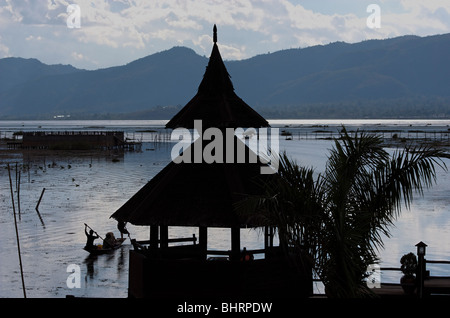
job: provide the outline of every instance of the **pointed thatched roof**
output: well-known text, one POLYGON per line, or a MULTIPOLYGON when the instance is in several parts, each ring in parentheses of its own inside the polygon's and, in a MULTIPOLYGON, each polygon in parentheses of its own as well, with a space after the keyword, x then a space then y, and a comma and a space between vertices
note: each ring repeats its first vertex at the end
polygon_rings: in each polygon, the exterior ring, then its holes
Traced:
POLYGON ((166 128, 185 128, 190 129, 194 128, 194 120, 201 119, 203 123, 204 128, 212 127, 223 128, 227 127, 236 128, 240 127, 244 128, 251 127, 256 128, 265 127, 269 127, 268 122, 240 98, 235 94, 233 85, 227 70, 221 57, 217 44, 217 37, 216 28, 214 25, 214 42, 212 51, 207 68, 202 81, 199 86, 197 94, 166 124, 166 128))
MULTIPOLYGON (((202 142, 199 138, 195 143, 190 145, 191 149, 184 150, 191 154, 191 163, 177 163, 171 162, 110 217, 136 225, 200 226, 215 227, 249 227, 261 225, 259 221, 237 212, 236 204, 247 195, 262 193, 262 183, 274 175, 261 175, 260 170, 262 163, 248 163, 249 159, 244 163, 194 163, 194 152, 191 148, 200 147, 202 142)), ((235 137, 235 151, 242 141, 235 137)), ((251 150, 245 145, 247 159, 251 150)))

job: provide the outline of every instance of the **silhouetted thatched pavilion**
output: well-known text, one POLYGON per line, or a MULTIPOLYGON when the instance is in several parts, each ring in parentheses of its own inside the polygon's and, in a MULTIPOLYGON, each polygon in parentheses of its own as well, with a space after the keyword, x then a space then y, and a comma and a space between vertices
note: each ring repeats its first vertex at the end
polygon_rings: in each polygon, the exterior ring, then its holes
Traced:
MULTIPOLYGON (((207 296, 268 295, 309 295, 312 287, 310 271, 299 272, 283 257, 279 247, 273 247, 273 230, 269 224, 264 224, 258 216, 249 217, 237 212, 235 205, 248 195, 262 193, 262 182, 277 176, 276 174, 261 175, 261 166, 266 165, 259 160, 250 163, 249 157, 255 155, 240 139, 233 135, 233 159, 229 164, 226 158, 229 150, 223 143, 223 162, 195 162, 194 154, 196 147, 205 148, 209 141, 198 139, 183 151, 190 152, 191 162, 170 163, 111 216, 115 219, 137 225, 150 226, 150 240, 134 242, 135 250, 130 251, 129 292, 130 297, 149 297, 180 296, 193 294, 207 296), (265 228, 264 250, 252 251, 264 254, 264 258, 241 263, 240 228, 261 226, 265 228), (208 231, 210 227, 231 228, 231 251, 208 251, 208 231), (169 239, 169 226, 198 227, 199 238, 169 239), (245 149, 245 163, 236 163, 238 149, 245 149), (170 246, 171 243, 189 242, 189 245, 170 246), (210 255, 221 255, 211 259, 210 255)), ((216 26, 214 26, 214 45, 206 71, 197 93, 185 107, 167 123, 166 127, 193 129, 195 120, 202 120, 202 130, 212 127, 219 128, 225 134, 226 128, 250 127, 257 128, 269 126, 268 122, 236 95, 228 73, 221 57, 217 44, 216 26)))

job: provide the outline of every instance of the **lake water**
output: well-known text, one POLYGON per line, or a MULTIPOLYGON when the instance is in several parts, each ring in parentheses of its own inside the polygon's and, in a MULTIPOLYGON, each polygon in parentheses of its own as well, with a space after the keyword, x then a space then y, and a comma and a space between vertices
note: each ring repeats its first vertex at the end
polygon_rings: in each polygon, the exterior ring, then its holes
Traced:
MULTIPOLYGON (((85 245, 84 223, 88 224, 102 236, 110 230, 118 236, 116 222, 109 216, 170 162, 170 154, 173 143, 155 141, 155 131, 161 131, 165 121, 4 121, 0 125, 0 137, 9 136, 18 131, 49 130, 122 130, 131 139, 143 141, 142 151, 119 153, 105 151, 101 154, 88 152, 66 153, 0 150, 0 236, 2 243, 0 250, 0 297, 23 297, 8 172, 6 165, 10 162, 14 192, 25 284, 28 297, 63 297, 70 295, 89 297, 127 297, 129 242, 112 254, 91 257, 81 248, 85 245), (79 265, 81 277, 81 288, 68 288, 66 281, 70 274, 67 269, 70 264, 79 265), (18 210, 15 163, 20 169, 20 216, 18 210), (46 189, 39 206, 40 218, 35 209, 44 187, 46 189)), ((450 260, 450 179, 448 173, 438 168, 438 183, 431 189, 426 191, 423 197, 417 196, 409 211, 404 209, 391 231, 392 237, 384 239, 385 247, 380 252, 381 266, 398 267, 400 256, 416 249, 414 245, 420 241, 428 243, 426 259, 450 260)), ((314 120, 285 120, 281 121, 270 121, 273 126, 292 131, 292 140, 280 137, 280 150, 285 150, 302 165, 314 167, 318 172, 323 171, 332 141, 300 137, 306 132, 311 137, 317 129, 335 131, 344 123, 348 129, 361 128, 401 132, 406 134, 410 131, 448 131, 450 120, 362 120, 340 121, 314 120)), ((211 249, 229 249, 229 229, 214 229, 209 232, 208 244, 211 249)), ((242 246, 252 249, 261 247, 263 239, 258 231, 242 230, 242 246)), ((170 228, 170 237, 186 237, 198 232, 196 228, 170 228)), ((148 228, 128 225, 128 229, 136 239, 148 239, 148 228)), ((450 275, 450 265, 429 265, 432 275, 450 275)), ((400 273, 382 272, 382 281, 398 282, 400 273)))

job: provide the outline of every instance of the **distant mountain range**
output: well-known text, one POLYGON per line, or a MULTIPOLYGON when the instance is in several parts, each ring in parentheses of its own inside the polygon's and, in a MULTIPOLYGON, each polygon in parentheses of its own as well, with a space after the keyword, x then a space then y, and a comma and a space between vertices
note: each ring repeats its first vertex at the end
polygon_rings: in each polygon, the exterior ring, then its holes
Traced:
MULTIPOLYGON (((424 37, 406 36, 383 40, 371 40, 353 44, 339 42, 300 49, 291 49, 260 55, 242 61, 225 61, 237 94, 266 118, 450 118, 450 34, 424 37)), ((46 65, 35 59, 11 58, 0 59, 0 119, 49 119, 56 115, 71 115, 71 119, 134 119, 169 119, 195 95, 209 59, 198 55, 192 50, 184 47, 175 47, 168 50, 145 57, 125 65, 91 71, 77 69, 69 65, 46 65)))

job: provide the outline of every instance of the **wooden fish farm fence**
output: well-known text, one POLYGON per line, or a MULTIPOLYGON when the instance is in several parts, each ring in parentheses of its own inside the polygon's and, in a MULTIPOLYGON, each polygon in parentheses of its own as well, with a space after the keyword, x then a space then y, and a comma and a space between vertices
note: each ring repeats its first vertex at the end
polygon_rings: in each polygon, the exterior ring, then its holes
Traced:
MULTIPOLYGON (((377 135, 385 139, 404 140, 408 140, 412 139, 416 140, 433 141, 450 141, 450 130, 402 130, 401 129, 395 130, 380 130, 360 130, 367 133, 377 135)), ((329 130, 324 129, 322 130, 317 130, 297 128, 280 128, 280 137, 289 140, 295 140, 326 139, 339 138, 339 129, 329 130)), ((352 136, 356 133, 353 129, 346 131, 352 136)))
POLYGON ((124 132, 118 131, 31 131, 31 132, 22 132, 22 139, 15 139, 7 143, 9 149, 13 149, 17 148, 26 149, 40 149, 63 150, 79 150, 102 149, 123 149, 134 150, 142 144, 139 142, 131 142, 124 139, 124 132))
MULTIPOLYGON (((120 131, 38 131, 14 133, 13 138, 4 138, 7 142, 7 148, 12 149, 71 149, 75 150, 84 149, 111 149, 120 148, 130 150, 135 150, 140 148, 143 141, 157 143, 167 143, 176 141, 171 139, 172 129, 154 129, 129 133, 126 137, 124 132, 120 131), (136 136, 140 136, 140 140, 136 142, 136 136), (131 138, 126 138, 131 135, 131 138)), ((413 130, 402 129, 394 130, 380 130, 376 129, 372 130, 363 130, 367 133, 377 135, 387 140, 398 142, 416 141, 450 143, 450 130, 435 130, 431 129, 413 130)), ((279 138, 287 140, 329 140, 339 137, 339 129, 315 129, 310 127, 298 128, 289 127, 287 128, 279 128, 279 138)), ((347 132, 352 136, 356 133, 353 129, 347 132)))
MULTIPOLYGON (((405 129, 394 130, 390 129, 385 130, 379 129, 369 129, 367 130, 360 130, 367 133, 377 135, 385 139, 391 139, 400 141, 403 139, 408 140, 412 139, 416 140, 433 141, 446 141, 450 142, 450 130, 443 130, 425 129, 421 130, 413 129, 409 130, 405 129)), ((334 129, 330 127, 330 129, 313 129, 308 127, 302 128, 290 128, 279 128, 279 135, 281 139, 292 140, 300 140, 331 139, 339 137, 339 128, 334 129)), ((147 140, 153 142, 166 142, 175 141, 171 139, 172 129, 160 129, 158 130, 145 131, 148 135, 147 140)), ((347 131, 352 137, 355 133, 355 130, 349 130, 347 131)))

